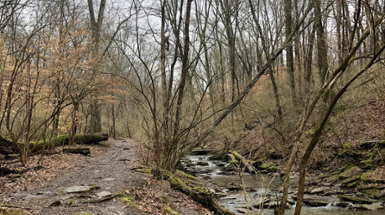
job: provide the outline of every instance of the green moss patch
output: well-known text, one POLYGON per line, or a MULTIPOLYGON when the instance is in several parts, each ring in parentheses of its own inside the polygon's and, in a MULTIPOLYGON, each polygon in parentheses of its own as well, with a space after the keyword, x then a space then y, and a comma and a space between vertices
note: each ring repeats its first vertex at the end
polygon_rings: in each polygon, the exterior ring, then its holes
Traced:
POLYGON ((338 181, 340 179, 339 176, 340 175, 333 175, 331 176, 326 178, 325 181, 326 182, 330 183, 334 183, 338 181))
POLYGON ((353 177, 361 174, 362 173, 362 169, 360 169, 360 168, 356 166, 351 166, 353 167, 349 167, 344 170, 340 175, 339 173, 339 178, 342 179, 352 178, 353 177))
POLYGON ((385 171, 384 167, 379 167, 374 170, 371 170, 366 172, 362 174, 361 179, 363 182, 368 183, 385 183, 385 171))
POLYGON ((343 187, 350 187, 348 188, 356 186, 359 182, 361 178, 361 175, 356 175, 358 176, 355 176, 342 180, 341 183, 343 187))
POLYGON ((324 179, 322 178, 326 178, 330 176, 330 174, 321 174, 320 173, 319 178, 324 179))
POLYGON ((177 170, 176 173, 176 175, 180 176, 178 177, 183 177, 187 179, 189 179, 195 181, 201 181, 200 179, 194 176, 179 170, 177 170))

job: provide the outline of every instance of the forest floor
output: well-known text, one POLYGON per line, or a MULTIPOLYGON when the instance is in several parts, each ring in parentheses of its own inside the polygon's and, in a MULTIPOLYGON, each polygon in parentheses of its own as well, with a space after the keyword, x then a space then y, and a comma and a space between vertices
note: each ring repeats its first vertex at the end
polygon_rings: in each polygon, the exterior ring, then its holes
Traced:
MULTIPOLYGON (((184 214, 188 215, 211 214, 207 209, 195 202, 188 196, 176 191, 172 190, 168 181, 157 181, 149 174, 137 171, 143 167, 140 163, 140 157, 134 142, 130 140, 115 140, 111 147, 91 146, 91 156, 85 156, 74 154, 66 154, 58 153, 50 155, 31 157, 29 165, 23 168, 23 174, 13 174, 0 177, 0 214, 20 208, 27 214, 69 214, 73 215, 88 214, 119 215, 142 214, 184 214)), ((19 162, 14 161, 1 161, 1 166, 16 170, 21 168, 19 162)))

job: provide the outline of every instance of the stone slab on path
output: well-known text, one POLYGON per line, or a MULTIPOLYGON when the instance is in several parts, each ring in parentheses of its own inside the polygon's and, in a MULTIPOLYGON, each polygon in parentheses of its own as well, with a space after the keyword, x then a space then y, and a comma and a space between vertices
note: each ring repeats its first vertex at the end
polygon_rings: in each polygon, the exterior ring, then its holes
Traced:
POLYGON ((94 187, 95 186, 70 186, 72 187, 68 187, 64 189, 64 192, 69 194, 72 193, 78 193, 87 192, 91 191, 94 187))

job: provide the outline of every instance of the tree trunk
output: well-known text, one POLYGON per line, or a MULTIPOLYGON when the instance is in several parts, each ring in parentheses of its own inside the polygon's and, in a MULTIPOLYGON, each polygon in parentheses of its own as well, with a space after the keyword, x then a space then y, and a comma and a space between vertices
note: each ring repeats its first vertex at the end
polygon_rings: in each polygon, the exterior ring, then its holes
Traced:
POLYGON ((322 23, 321 4, 321 0, 315 0, 314 3, 314 9, 315 19, 317 38, 318 62, 317 62, 319 70, 320 76, 320 80, 321 86, 326 81, 328 69, 327 48, 326 42, 325 38, 324 27, 322 23))
MULTIPOLYGON (((297 100, 295 88, 294 68, 293 49, 293 42, 292 42, 287 46, 286 51, 286 55, 287 71, 289 76, 291 95, 292 105, 296 105, 297 100)), ((286 38, 289 38, 292 32, 292 0, 285 0, 284 6, 285 16, 286 38)))
MULTIPOLYGON (((106 0, 101 0, 97 19, 96 19, 92 0, 88 0, 88 7, 90 16, 91 24, 92 35, 94 44, 94 48, 93 57, 95 57, 99 56, 100 36, 101 32, 101 28, 104 17, 105 6, 106 4, 106 0)), ((100 105, 97 98, 99 96, 95 95, 94 94, 91 98, 91 109, 90 107, 91 113, 91 123, 90 128, 92 133, 99 132, 102 130, 101 123, 101 118, 100 105)), ((94 73, 97 73, 97 68, 95 65, 94 69, 94 73)))

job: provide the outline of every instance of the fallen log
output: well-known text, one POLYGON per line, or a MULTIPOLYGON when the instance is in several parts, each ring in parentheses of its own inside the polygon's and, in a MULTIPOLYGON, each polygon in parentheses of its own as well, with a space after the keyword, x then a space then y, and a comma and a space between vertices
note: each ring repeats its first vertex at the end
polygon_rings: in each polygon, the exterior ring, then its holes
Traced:
POLYGON ((233 160, 231 161, 235 163, 238 161, 235 158, 235 157, 239 159, 243 165, 247 168, 249 173, 256 173, 255 169, 253 167, 248 160, 247 160, 241 155, 235 151, 229 151, 229 152, 228 156, 233 160))
MULTIPOLYGON (((40 152, 50 147, 53 148, 57 146, 61 146, 68 145, 70 141, 69 140, 69 135, 67 134, 65 135, 60 135, 49 140, 42 140, 35 142, 31 142, 29 146, 32 153, 40 152)), ((76 134, 74 137, 74 144, 84 145, 88 145, 97 144, 103 141, 108 140, 108 133, 95 133, 93 134, 76 134)), ((18 147, 24 147, 25 143, 20 142, 14 143, 10 140, 0 136, 0 154, 6 155, 11 154, 19 154, 18 147)))
POLYGON ((218 202, 213 198, 213 194, 209 191, 206 190, 199 186, 191 186, 186 183, 180 178, 176 175, 169 172, 166 172, 164 175, 167 180, 171 183, 171 187, 184 193, 191 196, 192 198, 193 199, 207 208, 212 211, 216 214, 221 215, 236 215, 236 214, 232 212, 227 210, 218 204, 218 202))
POLYGON ((90 154, 90 149, 88 148, 66 148, 68 149, 63 149, 62 152, 65 153, 77 154, 88 155, 90 154))

